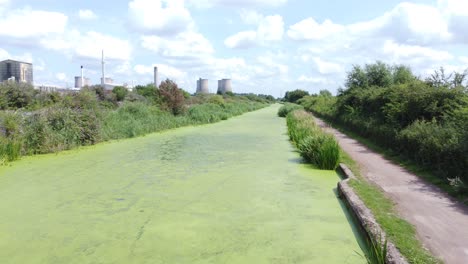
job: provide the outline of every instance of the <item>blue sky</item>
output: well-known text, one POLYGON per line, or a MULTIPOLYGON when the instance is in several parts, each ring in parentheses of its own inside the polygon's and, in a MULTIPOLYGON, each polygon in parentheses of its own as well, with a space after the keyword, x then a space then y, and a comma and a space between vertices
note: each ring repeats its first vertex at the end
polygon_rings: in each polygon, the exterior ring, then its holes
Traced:
POLYGON ((101 50, 105 49, 107 74, 118 83, 146 84, 152 81, 152 66, 159 66, 161 78, 171 78, 189 92, 195 92, 197 77, 209 78, 210 90, 216 91, 217 79, 232 78, 234 91, 260 93, 278 96, 286 91, 299 88, 314 93, 324 88, 334 92, 343 84, 346 73, 355 64, 373 63, 377 60, 411 66, 416 74, 423 77, 442 66, 451 71, 464 71, 468 66, 468 0, 400 1, 393 0, 381 1, 360 0, 356 1, 254 0, 136 0, 129 1, 52 0, 0 0, 0 59, 12 58, 33 63, 35 84, 49 84, 63 86, 72 86, 82 64, 85 68, 85 74, 94 83, 99 83, 101 50))

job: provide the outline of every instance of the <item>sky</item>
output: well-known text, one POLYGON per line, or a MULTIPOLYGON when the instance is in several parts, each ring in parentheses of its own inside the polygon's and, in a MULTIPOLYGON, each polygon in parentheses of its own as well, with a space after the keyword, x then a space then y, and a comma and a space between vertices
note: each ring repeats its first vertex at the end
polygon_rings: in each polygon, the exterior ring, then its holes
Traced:
POLYGON ((283 96, 286 91, 301 89, 314 93, 326 88, 334 94, 343 84, 347 73, 353 66, 382 61, 391 64, 403 64, 411 67, 415 74, 423 78, 442 66, 448 71, 463 72, 468 66, 468 0, 417 0, 413 1, 337 0, 320 1, 310 0, 123 0, 106 1, 84 0, 0 0, 0 60, 13 59, 34 63, 34 84, 74 87, 74 76, 79 76, 81 64, 93 84, 100 84, 101 50, 106 54, 106 76, 114 79, 115 83, 146 84, 153 81, 153 67, 158 66, 161 79, 172 79, 188 92, 195 92, 197 78, 208 78, 210 91, 216 92, 218 79, 231 78, 234 92, 245 93, 271 94, 276 97, 283 96))

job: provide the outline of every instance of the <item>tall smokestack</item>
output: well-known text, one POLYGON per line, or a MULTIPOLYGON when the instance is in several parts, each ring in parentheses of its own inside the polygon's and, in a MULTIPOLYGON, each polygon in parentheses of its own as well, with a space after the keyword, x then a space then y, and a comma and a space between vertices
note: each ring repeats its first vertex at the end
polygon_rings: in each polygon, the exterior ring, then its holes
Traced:
POLYGON ((154 83, 155 87, 158 87, 159 80, 158 79, 158 67, 154 67, 154 83))
POLYGON ((81 64, 81 86, 80 84, 81 87, 79 88, 83 88, 84 84, 83 70, 83 66, 81 64))
POLYGON ((102 75, 101 84, 104 89, 105 87, 105 69, 104 54, 104 50, 102 50, 102 75))

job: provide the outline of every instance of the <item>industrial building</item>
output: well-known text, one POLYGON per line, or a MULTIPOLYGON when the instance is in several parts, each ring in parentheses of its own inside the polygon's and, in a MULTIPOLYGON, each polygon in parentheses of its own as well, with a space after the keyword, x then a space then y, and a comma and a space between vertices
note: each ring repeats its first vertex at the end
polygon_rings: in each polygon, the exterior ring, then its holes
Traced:
POLYGON ((30 63, 12 60, 5 60, 0 62, 0 82, 11 80, 13 81, 26 83, 33 84, 33 65, 30 63))
POLYGON ((208 79, 204 79, 200 78, 201 79, 197 80, 197 88, 196 93, 199 94, 209 94, 209 92, 208 79))
POLYGON ((232 83, 231 79, 221 79, 223 80, 218 80, 218 88, 217 93, 220 94, 224 94, 228 92, 231 92, 232 94, 232 83))
POLYGON ((77 76, 75 76, 75 86, 73 87, 78 88, 82 88, 86 86, 90 86, 91 84, 90 79, 85 77, 77 76))

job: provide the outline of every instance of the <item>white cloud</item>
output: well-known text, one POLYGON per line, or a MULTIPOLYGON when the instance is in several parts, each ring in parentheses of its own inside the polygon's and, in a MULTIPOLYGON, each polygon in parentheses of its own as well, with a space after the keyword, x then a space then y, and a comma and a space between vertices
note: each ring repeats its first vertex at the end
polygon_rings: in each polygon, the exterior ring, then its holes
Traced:
POLYGON ((33 58, 31 53, 24 53, 20 55, 13 55, 11 54, 7 51, 1 48, 0 49, 0 61, 3 60, 11 59, 14 60, 22 61, 26 62, 31 63, 33 62, 33 58))
POLYGON ((214 53, 214 49, 209 41, 201 34, 194 32, 183 32, 174 37, 170 38, 164 38, 156 36, 142 36, 142 46, 147 49, 151 51, 155 52, 164 57, 177 58, 183 58, 185 57, 196 58, 210 54, 214 53))
POLYGON ((225 39, 224 44, 228 47, 234 49, 245 49, 253 47, 259 45, 264 45, 271 41, 278 41, 282 39, 284 32, 284 23, 283 18, 279 15, 265 16, 259 23, 257 30, 255 31, 252 30, 239 32, 225 39))
POLYGON ((340 73, 344 71, 343 67, 339 64, 326 61, 325 61, 320 58, 317 57, 313 59, 317 67, 319 73, 323 74, 327 74, 340 73))
POLYGON ((297 81, 302 82, 315 84, 324 85, 334 84, 334 82, 327 79, 328 78, 320 77, 308 77, 310 76, 301 75, 297 80, 297 81))
POLYGON ((194 23, 189 10, 185 8, 183 0, 134 0, 129 3, 129 16, 131 24, 134 28, 142 32, 150 34, 175 35, 193 28, 194 23))
POLYGON ((290 27, 287 33, 290 38, 294 40, 319 40, 324 39, 330 36, 338 34, 344 31, 344 26, 333 23, 332 21, 327 19, 321 24, 317 23, 314 19, 310 17, 299 22, 291 26, 290 27))
POLYGON ((61 81, 66 81, 67 79, 67 75, 64 73, 58 73, 55 75, 58 80, 61 81))
POLYGON ((198 8, 211 8, 216 6, 229 7, 245 8, 250 7, 277 7, 286 4, 288 0, 188 0, 187 2, 192 5, 198 8))
POLYGON ((46 48, 63 52, 75 58, 82 59, 89 59, 100 60, 102 50, 104 50, 106 59, 118 60, 125 61, 130 60, 132 52, 132 48, 129 41, 108 35, 93 31, 89 31, 85 33, 82 33, 76 30, 73 30, 65 34, 53 39, 41 39, 40 44, 46 48))
POLYGON ((240 12, 240 17, 242 21, 246 24, 251 25, 257 25, 261 22, 264 17, 263 15, 254 10, 244 9, 243 8, 240 12))
POLYGON ((410 61, 421 60, 427 60, 441 62, 447 61, 453 59, 453 55, 446 51, 441 51, 426 47, 414 45, 398 44, 393 41, 385 41, 383 48, 383 53, 390 56, 394 61, 410 61))
POLYGON ((13 38, 19 38, 21 39, 43 37, 52 34, 63 33, 67 24, 68 17, 62 13, 34 10, 28 9, 12 10, 5 14, 5 16, 0 17, 0 37, 13 38))
POLYGON ((155 66, 158 67, 158 74, 160 75, 160 79, 168 78, 176 81, 185 79, 187 77, 187 73, 177 68, 164 64, 154 64, 150 66, 140 65, 141 64, 134 66, 134 70, 137 74, 142 75, 147 75, 153 77, 154 69, 155 66))
POLYGON ((93 20, 98 18, 96 14, 91 10, 87 9, 80 9, 78 13, 79 18, 83 20, 93 20))
POLYGON ((257 36, 259 40, 264 41, 272 41, 281 40, 283 36, 284 32, 284 24, 283 19, 282 17, 278 15, 273 15, 275 16, 268 16, 261 20, 257 32, 257 36))
POLYGON ((240 32, 228 37, 224 42, 225 45, 230 48, 243 49, 249 48, 254 46, 257 45, 257 32, 255 31, 242 31, 244 32, 240 32))

